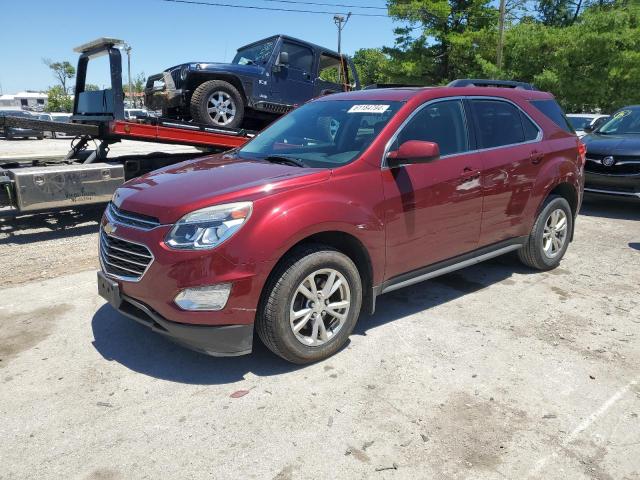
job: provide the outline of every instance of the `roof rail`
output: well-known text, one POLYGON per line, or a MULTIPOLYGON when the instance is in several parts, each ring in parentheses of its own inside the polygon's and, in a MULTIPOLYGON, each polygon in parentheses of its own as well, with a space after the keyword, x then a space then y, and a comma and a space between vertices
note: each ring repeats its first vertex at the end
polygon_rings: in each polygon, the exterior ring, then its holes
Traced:
POLYGON ((530 83, 506 80, 478 79, 458 79, 451 82, 446 86, 451 87, 470 87, 474 86, 479 87, 501 87, 528 90, 538 90, 535 86, 530 83))
POLYGON ((398 83, 379 83, 377 84, 371 84, 363 87, 363 90, 377 89, 386 88, 397 88, 408 87, 421 88, 425 85, 406 84, 398 83))

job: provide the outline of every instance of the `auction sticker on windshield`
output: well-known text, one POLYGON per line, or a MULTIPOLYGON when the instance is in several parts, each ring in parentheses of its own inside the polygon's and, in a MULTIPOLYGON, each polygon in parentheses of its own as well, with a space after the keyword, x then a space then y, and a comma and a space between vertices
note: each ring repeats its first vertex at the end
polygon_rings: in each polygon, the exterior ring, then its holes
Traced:
POLYGON ((391 105, 371 104, 363 104, 361 105, 354 105, 349 109, 347 113, 376 113, 380 114, 385 112, 391 105))

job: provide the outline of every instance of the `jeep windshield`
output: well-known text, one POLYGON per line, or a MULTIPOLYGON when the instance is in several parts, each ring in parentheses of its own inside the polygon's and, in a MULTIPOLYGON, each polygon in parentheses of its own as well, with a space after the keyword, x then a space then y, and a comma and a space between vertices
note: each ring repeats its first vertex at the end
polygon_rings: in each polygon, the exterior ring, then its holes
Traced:
POLYGON ((245 158, 270 160, 276 158, 283 159, 287 157, 304 166, 323 168, 332 168, 352 162, 368 147, 404 103, 398 101, 328 100, 308 103, 295 110, 262 132, 258 136, 239 151, 239 155, 245 158))
POLYGON ((239 49, 236 54, 232 62, 234 64, 244 65, 263 64, 267 62, 274 48, 275 40, 271 40, 239 49))
POLYGON ((609 120, 597 130, 597 133, 602 134, 620 135, 621 134, 640 134, 640 108, 625 108, 613 114, 610 120, 609 120))

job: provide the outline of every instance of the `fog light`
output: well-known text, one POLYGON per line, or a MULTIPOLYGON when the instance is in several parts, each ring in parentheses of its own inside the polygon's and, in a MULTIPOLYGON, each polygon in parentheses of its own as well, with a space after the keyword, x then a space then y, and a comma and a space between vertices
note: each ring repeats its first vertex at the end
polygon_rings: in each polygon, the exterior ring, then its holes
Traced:
POLYGON ((207 310, 211 310, 215 311, 223 309, 226 304, 230 293, 231 287, 231 283, 224 283, 214 285, 188 288, 183 290, 175 297, 174 301, 178 306, 184 310, 196 311, 207 310))

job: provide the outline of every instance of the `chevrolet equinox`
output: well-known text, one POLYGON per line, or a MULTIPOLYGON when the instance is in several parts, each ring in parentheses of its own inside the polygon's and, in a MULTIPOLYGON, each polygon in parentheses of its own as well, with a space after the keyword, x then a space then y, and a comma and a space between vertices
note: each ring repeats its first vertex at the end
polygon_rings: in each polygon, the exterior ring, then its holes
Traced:
POLYGON ((475 80, 457 81, 446 87, 372 89, 320 97, 289 113, 240 148, 166 167, 125 183, 114 195, 101 221, 99 292, 118 311, 187 347, 210 355, 227 356, 251 353, 255 326, 260 339, 276 354, 294 363, 314 362, 332 355, 346 343, 362 310, 373 313, 377 296, 515 250, 523 263, 536 270, 551 270, 559 264, 573 236, 576 216, 582 199, 585 151, 552 95, 515 82, 492 87, 475 80))

